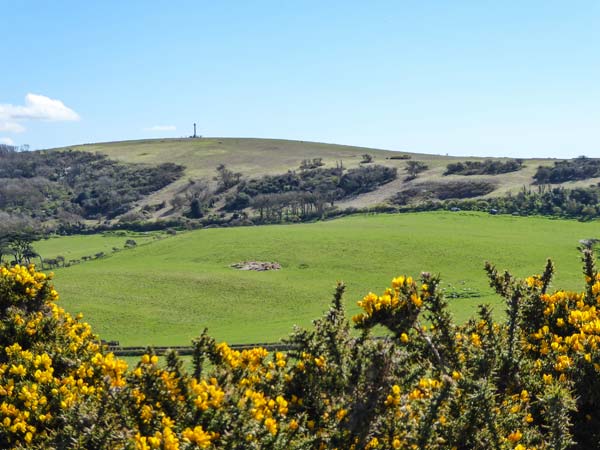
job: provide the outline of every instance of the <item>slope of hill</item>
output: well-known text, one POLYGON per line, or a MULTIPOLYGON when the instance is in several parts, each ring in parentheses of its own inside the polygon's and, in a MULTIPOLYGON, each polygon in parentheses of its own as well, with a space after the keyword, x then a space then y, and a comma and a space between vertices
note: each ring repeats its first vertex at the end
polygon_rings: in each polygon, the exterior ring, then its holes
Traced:
MULTIPOLYGON (((328 209, 367 208, 387 203, 400 193, 400 204, 448 198, 468 198, 483 199, 517 193, 524 188, 538 190, 533 184, 539 166, 552 167, 556 161, 550 159, 512 160, 504 158, 453 157, 300 141, 244 138, 189 138, 113 142, 80 145, 43 151, 44 160, 51 160, 54 154, 76 155, 90 153, 109 159, 102 163, 116 174, 102 174, 95 185, 84 192, 77 191, 78 185, 71 183, 60 194, 61 205, 57 206, 57 195, 48 196, 44 190, 47 183, 44 173, 36 173, 32 189, 43 204, 40 208, 54 221, 92 219, 97 223, 108 220, 126 222, 176 218, 186 216, 194 219, 211 217, 215 224, 236 216, 245 217, 254 215, 255 223, 273 222, 284 217, 287 221, 319 217, 328 209), (471 174, 487 160, 488 165, 518 164, 518 169, 505 173, 466 175, 447 174, 449 165, 456 167, 466 166, 471 174), (115 183, 122 178, 118 172, 157 174, 155 186, 149 189, 115 183), (165 167, 185 168, 176 176, 163 177, 165 167), (227 182, 216 178, 218 166, 228 178, 227 182), (110 193, 118 191, 119 197, 111 197, 110 193), (452 190, 460 193, 453 197, 452 190)), ((599 177, 553 184, 552 186, 586 187, 599 182, 599 177)), ((0 173, 0 178, 8 176, 6 186, 19 186, 18 172, 7 175, 0 173)), ((600 213, 600 205, 595 202, 588 216, 595 217, 600 213)), ((21 205, 13 201, 10 212, 23 212, 21 205)), ((0 200, 11 197, 15 188, 9 193, 0 192, 0 200)))
MULTIPOLYGON (((444 176, 448 164, 489 159, 504 161, 508 158, 456 157, 393 151, 369 148, 300 141, 245 138, 202 138, 198 139, 167 139, 115 142, 92 144, 70 147, 77 150, 102 153, 120 161, 134 163, 160 164, 170 162, 186 166, 185 177, 146 198, 140 206, 168 201, 184 189, 189 179, 203 179, 214 184, 215 168, 222 163, 234 172, 239 172, 243 178, 254 178, 266 175, 283 174, 291 170, 298 170, 303 160, 322 158, 325 167, 334 167, 340 163, 349 168, 360 167, 364 153, 371 155, 375 164, 395 168, 399 171, 396 180, 382 185, 373 191, 337 201, 337 208, 355 207, 363 208, 386 202, 399 191, 423 187, 431 183, 447 183, 459 180, 480 181, 493 183, 494 191, 482 197, 494 197, 516 192, 532 185, 538 166, 553 166, 555 159, 524 159, 521 170, 495 175, 476 175, 467 177, 459 175, 444 176), (412 180, 406 180, 408 161, 420 161, 428 168, 412 180), (409 158, 399 160, 404 155, 409 158)), ((598 178, 565 183, 560 183, 555 186, 585 187, 598 182, 598 178)), ((155 215, 170 214, 166 208, 155 215)))
MULTIPOLYGON (((134 163, 161 164, 168 161, 173 162, 179 161, 186 168, 185 177, 149 197, 141 205, 168 201, 185 187, 189 179, 204 179, 214 184, 215 169, 220 164, 224 164, 232 171, 241 173, 243 178, 251 178, 284 173, 290 170, 297 170, 302 162, 307 159, 322 158, 326 166, 332 167, 341 162, 347 168, 358 167, 363 154, 373 154, 376 163, 383 164, 394 167, 403 167, 402 162, 387 159, 404 153, 360 147, 299 141, 245 138, 202 138, 200 139, 169 139, 130 141, 90 144, 68 147, 77 150, 89 152, 98 152, 120 161, 134 163)), ((409 154, 422 160, 443 161, 450 158, 428 155, 409 154)))

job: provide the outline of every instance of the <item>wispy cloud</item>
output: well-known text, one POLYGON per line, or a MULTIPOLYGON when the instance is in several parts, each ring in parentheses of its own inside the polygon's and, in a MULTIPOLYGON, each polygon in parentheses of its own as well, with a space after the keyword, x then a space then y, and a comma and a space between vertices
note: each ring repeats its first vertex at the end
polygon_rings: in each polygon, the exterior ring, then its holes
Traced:
POLYGON ((154 125, 156 126, 149 127, 144 129, 144 131, 157 131, 161 132, 172 131, 176 131, 176 126, 172 125, 154 125))
POLYGON ((5 137, 0 137, 0 144, 2 144, 11 145, 11 146, 15 144, 15 143, 11 138, 5 137))
POLYGON ((25 132, 26 128, 18 122, 25 120, 64 121, 76 121, 80 120, 79 114, 72 109, 66 106, 62 101, 38 94, 28 93, 25 97, 25 105, 0 104, 0 131, 6 132, 17 133, 25 132))
POLYGON ((18 123, 14 122, 6 121, 5 122, 0 120, 0 132, 21 133, 25 131, 25 127, 24 127, 18 123))

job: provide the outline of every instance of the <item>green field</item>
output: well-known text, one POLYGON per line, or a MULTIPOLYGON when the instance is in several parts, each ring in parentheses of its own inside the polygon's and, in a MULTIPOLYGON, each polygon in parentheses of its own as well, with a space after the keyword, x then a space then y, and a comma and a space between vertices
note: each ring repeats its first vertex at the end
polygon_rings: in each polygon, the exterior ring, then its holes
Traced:
POLYGON ((159 232, 151 233, 139 233, 120 231, 87 235, 77 235, 61 237, 53 237, 35 243, 35 248, 42 258, 55 258, 60 255, 64 257, 66 261, 80 259, 86 256, 94 256, 96 253, 103 252, 107 255, 113 253, 115 248, 121 250, 125 250, 124 245, 127 240, 131 239, 135 241, 137 245, 143 245, 154 241, 161 238, 165 234, 159 232))
MULTIPOLYGON (((346 303, 351 314, 357 310, 356 301, 370 291, 381 292, 394 276, 402 273, 417 275, 424 270, 442 274, 444 286, 454 290, 469 287, 481 297, 452 299, 451 306, 457 319, 463 321, 482 303, 493 303, 499 315, 504 308, 488 286, 483 269, 484 261, 489 260, 519 276, 541 272, 548 257, 556 261, 557 273, 554 286, 578 290, 582 287, 578 240, 600 235, 600 224, 532 217, 490 216, 485 214, 436 212, 412 214, 354 216, 331 221, 306 224, 198 230, 163 239, 100 259, 56 271, 55 283, 61 295, 61 305, 71 312, 81 312, 103 338, 118 340, 124 345, 186 345, 206 327, 217 339, 235 343, 274 341, 288 334, 294 324, 307 325, 326 310, 337 279, 347 283, 346 303), (284 267, 281 271, 251 272, 231 269, 230 264, 246 260, 277 261, 284 267)), ((107 238, 90 236, 60 238, 40 244, 61 247, 65 255, 87 244, 86 252, 107 238)))

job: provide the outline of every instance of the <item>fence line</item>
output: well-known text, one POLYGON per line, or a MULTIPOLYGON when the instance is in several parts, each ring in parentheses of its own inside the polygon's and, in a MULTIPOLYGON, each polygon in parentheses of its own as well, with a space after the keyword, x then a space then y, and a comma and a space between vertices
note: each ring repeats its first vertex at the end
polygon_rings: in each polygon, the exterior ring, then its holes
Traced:
MULTIPOLYGON (((167 351, 172 350, 176 351, 180 355, 192 355, 193 351, 193 346, 128 346, 112 345, 108 344, 106 347, 108 351, 113 352, 117 356, 140 356, 148 352, 150 348, 156 355, 163 356, 167 351)), ((233 344, 228 346, 235 350, 242 350, 260 347, 264 348, 268 351, 287 351, 292 349, 295 347, 291 344, 279 343, 259 343, 255 344, 233 344)))

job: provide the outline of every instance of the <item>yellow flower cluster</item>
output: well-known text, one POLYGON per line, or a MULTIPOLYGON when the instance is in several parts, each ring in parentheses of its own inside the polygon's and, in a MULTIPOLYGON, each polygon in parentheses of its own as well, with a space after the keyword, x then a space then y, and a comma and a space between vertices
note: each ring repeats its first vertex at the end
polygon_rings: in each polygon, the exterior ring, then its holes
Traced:
POLYGON ((400 386, 396 385, 392 385, 392 391, 387 397, 385 403, 386 406, 397 406, 400 404, 401 396, 401 390, 400 386))
POLYGON ((545 323, 535 332, 530 335, 524 348, 545 358, 543 362, 540 358, 536 364, 539 369, 544 371, 544 382, 551 380, 553 375, 557 376, 559 381, 567 381, 565 375, 576 368, 578 364, 589 364, 600 372, 599 360, 600 356, 600 315, 598 309, 600 302, 600 281, 595 281, 592 286, 592 292, 595 298, 589 298, 583 293, 561 291, 551 294, 543 294, 540 298, 544 306, 543 313, 545 323))
POLYGON ((243 397, 239 401, 238 406, 243 407, 248 403, 251 415, 257 422, 263 422, 266 429, 274 436, 277 432, 277 423, 275 416, 285 417, 288 412, 288 402, 280 394, 274 399, 267 397, 263 392, 247 389, 243 397))
POLYGON ((225 392, 219 388, 216 378, 211 378, 210 383, 205 380, 197 381, 194 377, 189 384, 190 392, 195 396, 194 401, 195 406, 201 411, 205 411, 211 408, 218 409, 223 403, 225 392))
POLYGON ((257 370, 263 366, 263 360, 268 356, 268 352, 266 349, 259 347, 240 351, 232 349, 224 342, 217 345, 217 351, 220 355, 224 363, 225 363, 232 368, 237 369, 235 368, 247 369, 252 372, 257 370))
MULTIPOLYGON (((4 281, 8 281, 11 288, 18 294, 23 294, 29 298, 34 298, 45 285, 45 281, 52 277, 47 277, 44 273, 36 272, 33 265, 28 266, 16 265, 14 267, 8 268, 0 265, 0 276, 4 281)), ((57 301, 59 297, 57 292, 53 289, 51 289, 49 295, 50 297, 50 301, 57 301)), ((26 298, 18 298, 22 301, 26 301, 26 298)))
POLYGON ((399 276, 392 280, 392 287, 385 290, 383 294, 379 296, 371 292, 358 302, 358 306, 364 310, 364 313, 353 316, 352 320, 357 324, 363 323, 380 312, 387 313, 397 310, 406 308, 416 310, 422 307, 423 301, 429 294, 427 284, 422 284, 420 293, 415 282, 412 277, 399 276))
POLYGON ((408 398, 411 400, 423 399, 430 398, 434 391, 441 387, 441 382, 438 380, 430 378, 423 378, 419 380, 418 386, 409 393, 408 398))
MULTIPOLYGON (((134 442, 136 450, 149 450, 153 449, 176 450, 180 450, 180 440, 170 427, 164 427, 161 431, 157 431, 151 436, 143 436, 138 432, 135 436, 134 442)), ((204 446, 198 445, 202 448, 208 448, 207 444, 204 446)), ((192 441, 192 439, 188 439, 188 441, 196 443, 196 441, 192 441)), ((204 440, 201 441, 204 445, 204 440)), ((208 442, 210 446, 210 440, 208 442)))
POLYGON ((200 448, 209 448, 214 440, 215 440, 219 437, 218 433, 211 432, 207 432, 200 426, 195 426, 193 429, 188 427, 182 432, 184 440, 193 444, 200 448))

